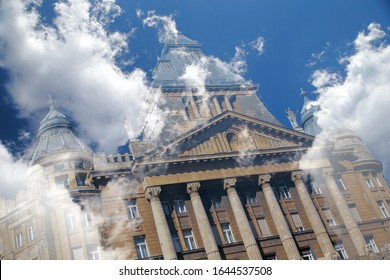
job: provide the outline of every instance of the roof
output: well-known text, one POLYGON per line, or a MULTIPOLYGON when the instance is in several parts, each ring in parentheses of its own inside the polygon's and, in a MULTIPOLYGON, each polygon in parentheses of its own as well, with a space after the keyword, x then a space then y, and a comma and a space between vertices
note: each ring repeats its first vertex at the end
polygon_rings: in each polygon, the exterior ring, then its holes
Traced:
POLYGON ((68 117, 61 113, 55 108, 53 99, 49 97, 50 110, 40 123, 40 127, 37 134, 38 143, 30 163, 33 164, 44 157, 58 153, 71 151, 92 153, 89 147, 76 136, 75 123, 68 117))
POLYGON ((190 39, 179 33, 177 37, 172 37, 167 39, 161 54, 161 56, 153 73, 153 87, 184 87, 192 86, 188 84, 188 82, 181 78, 186 72, 187 66, 194 65, 199 65, 200 62, 205 63, 201 65, 205 69, 207 74, 206 79, 206 88, 219 86, 223 87, 238 86, 242 86, 245 81, 242 77, 229 70, 226 64, 215 58, 210 56, 206 56, 202 51, 201 46, 197 41, 190 39))

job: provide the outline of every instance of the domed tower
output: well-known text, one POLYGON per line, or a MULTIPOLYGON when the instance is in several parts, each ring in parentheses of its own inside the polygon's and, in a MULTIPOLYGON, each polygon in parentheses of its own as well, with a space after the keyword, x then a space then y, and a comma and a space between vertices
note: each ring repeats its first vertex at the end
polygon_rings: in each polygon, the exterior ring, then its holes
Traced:
POLYGON ((93 153, 89 147, 82 141, 77 136, 74 122, 68 117, 61 113, 56 109, 55 102, 51 96, 49 96, 49 111, 40 123, 40 125, 37 136, 38 140, 38 144, 29 165, 33 167, 38 165, 43 168, 48 176, 49 182, 49 189, 45 191, 69 190, 74 200, 79 200, 81 196, 90 196, 93 192, 94 187, 86 182, 87 177, 87 173, 92 167, 92 162, 93 153))
POLYGON ((304 103, 301 112, 301 122, 302 122, 301 126, 303 129, 305 133, 315 136, 321 133, 322 129, 321 128, 318 124, 317 121, 317 117, 315 116, 315 112, 316 112, 320 109, 319 105, 314 103, 314 101, 310 100, 307 95, 307 92, 306 92, 301 89, 301 95, 304 99, 304 103))

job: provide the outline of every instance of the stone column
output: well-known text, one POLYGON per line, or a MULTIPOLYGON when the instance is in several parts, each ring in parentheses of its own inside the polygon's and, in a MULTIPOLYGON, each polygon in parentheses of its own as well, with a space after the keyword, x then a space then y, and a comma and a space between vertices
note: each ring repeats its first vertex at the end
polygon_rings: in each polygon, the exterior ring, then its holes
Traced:
POLYGON ((308 218, 318 242, 324 255, 325 259, 332 259, 338 254, 334 248, 332 243, 314 204, 310 196, 302 179, 303 171, 295 171, 291 173, 291 178, 294 183, 300 199, 303 205, 306 214, 308 218))
POLYGON ((172 238, 167 221, 165 215, 159 196, 161 191, 161 187, 147 187, 145 191, 145 197, 149 200, 151 204, 152 212, 157 231, 158 236, 164 259, 169 260, 173 260, 177 259, 176 251, 173 242, 172 238))
POLYGON ((358 226, 351 213, 347 204, 334 179, 332 175, 333 173, 333 168, 324 168, 322 171, 322 175, 324 176, 328 188, 332 198, 338 210, 346 228, 348 232, 357 251, 359 256, 363 256, 366 255, 366 244, 363 236, 358 226))
POLYGON ((243 240, 244 245, 246 249, 249 259, 254 260, 262 259, 260 251, 251 229, 250 225, 235 187, 236 182, 236 178, 230 178, 224 180, 224 188, 227 192, 230 204, 233 211, 236 222, 237 222, 239 231, 243 240))
POLYGON ((199 112, 196 104, 193 97, 191 97, 193 96, 189 97, 189 102, 191 107, 194 114, 194 116, 196 119, 200 118, 200 114, 199 112))
POLYGON ((225 94, 224 99, 226 106, 227 110, 233 111, 233 108, 227 95, 226 96, 225 94))
POLYGON ((278 234, 288 258, 288 259, 292 260, 296 260, 301 259, 300 254, 289 228, 278 202, 271 187, 269 183, 271 176, 272 175, 266 174, 259 176, 259 184, 262 188, 265 198, 268 207, 277 230, 278 234))
POLYGON ((192 205, 197 223, 208 259, 213 260, 220 260, 221 258, 218 247, 215 240, 212 229, 211 227, 205 210, 199 193, 198 191, 201 186, 199 182, 192 182, 187 184, 187 191, 190 196, 192 205))
POLYGON ((217 98, 218 98, 217 96, 213 96, 212 98, 217 114, 221 114, 222 112, 222 110, 220 106, 219 102, 217 98))

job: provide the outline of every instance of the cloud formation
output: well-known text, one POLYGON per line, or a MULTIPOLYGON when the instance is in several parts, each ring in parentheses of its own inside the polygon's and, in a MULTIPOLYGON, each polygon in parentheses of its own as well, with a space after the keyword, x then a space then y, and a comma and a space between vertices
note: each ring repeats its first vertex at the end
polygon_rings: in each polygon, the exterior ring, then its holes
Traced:
MULTIPOLYGON (((169 39, 174 39, 174 40, 178 38, 179 33, 176 26, 176 22, 174 20, 172 15, 166 16, 164 16, 156 15, 155 11, 148 11, 147 13, 147 17, 143 19, 143 24, 149 27, 153 27, 158 28, 158 32, 159 40, 160 42, 164 42, 169 39)), ((138 10, 137 9, 137 13, 138 17, 143 15, 142 11, 138 10)))
POLYGON ((339 74, 330 72, 326 70, 318 70, 313 73, 312 77, 312 83, 319 95, 318 102, 322 108, 318 113, 318 120, 319 124, 322 128, 326 128, 334 122, 335 120, 345 127, 353 130, 361 137, 371 150, 375 158, 383 162, 385 167, 386 173, 389 174, 390 169, 390 126, 386 123, 389 117, 390 91, 390 45, 385 41, 386 33, 379 24, 371 23, 366 30, 359 33, 353 43, 354 51, 350 56, 341 59, 339 62, 345 64, 345 76, 343 77, 339 74))
POLYGON ((250 42, 250 45, 253 50, 255 50, 258 55, 262 55, 264 53, 265 49, 265 40, 262 36, 258 36, 256 39, 250 42))
POLYGON ((122 11, 113 0, 95 1, 93 5, 87 0, 61 1, 54 4, 55 14, 52 25, 45 24, 38 12, 40 1, 16 1, 3 1, 0 6, 0 66, 9 70, 12 75, 7 87, 15 105, 19 108, 19 116, 39 121, 47 110, 47 99, 50 93, 56 98, 58 106, 79 123, 79 130, 88 142, 97 141, 99 146, 107 151, 113 151, 127 140, 128 136, 132 137, 138 133, 137 118, 142 107, 148 91, 145 72, 137 69, 129 73, 122 70, 116 60, 120 54, 127 50, 128 34, 108 30, 109 25, 122 11), (124 121, 128 119, 127 133, 123 127, 124 121))

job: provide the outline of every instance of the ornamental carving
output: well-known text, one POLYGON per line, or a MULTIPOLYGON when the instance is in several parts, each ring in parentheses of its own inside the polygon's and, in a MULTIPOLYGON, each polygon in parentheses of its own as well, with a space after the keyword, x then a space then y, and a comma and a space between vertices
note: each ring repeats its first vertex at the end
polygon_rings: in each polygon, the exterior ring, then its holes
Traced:
POLYGON ((259 178, 258 185, 263 185, 261 184, 269 183, 271 178, 271 175, 269 174, 261 174, 263 175, 259 175, 259 178))
POLYGON ((187 184, 187 193, 189 194, 193 193, 197 193, 198 192, 201 185, 200 182, 190 182, 188 183, 187 184))
POLYGON ((224 180, 224 189, 228 189, 230 187, 235 186, 235 185, 237 181, 237 179, 235 178, 228 178, 224 180))
POLYGON ((161 190, 161 187, 147 187, 145 191, 145 197, 149 200, 153 199, 154 198, 158 198, 160 194, 161 190))
POLYGON ((298 180, 302 180, 302 179, 304 172, 300 170, 296 171, 291 172, 291 180, 294 182, 298 180))
POLYGON ((322 169, 322 173, 323 177, 328 177, 332 176, 333 172, 334 172, 333 168, 329 167, 327 168, 322 169))

